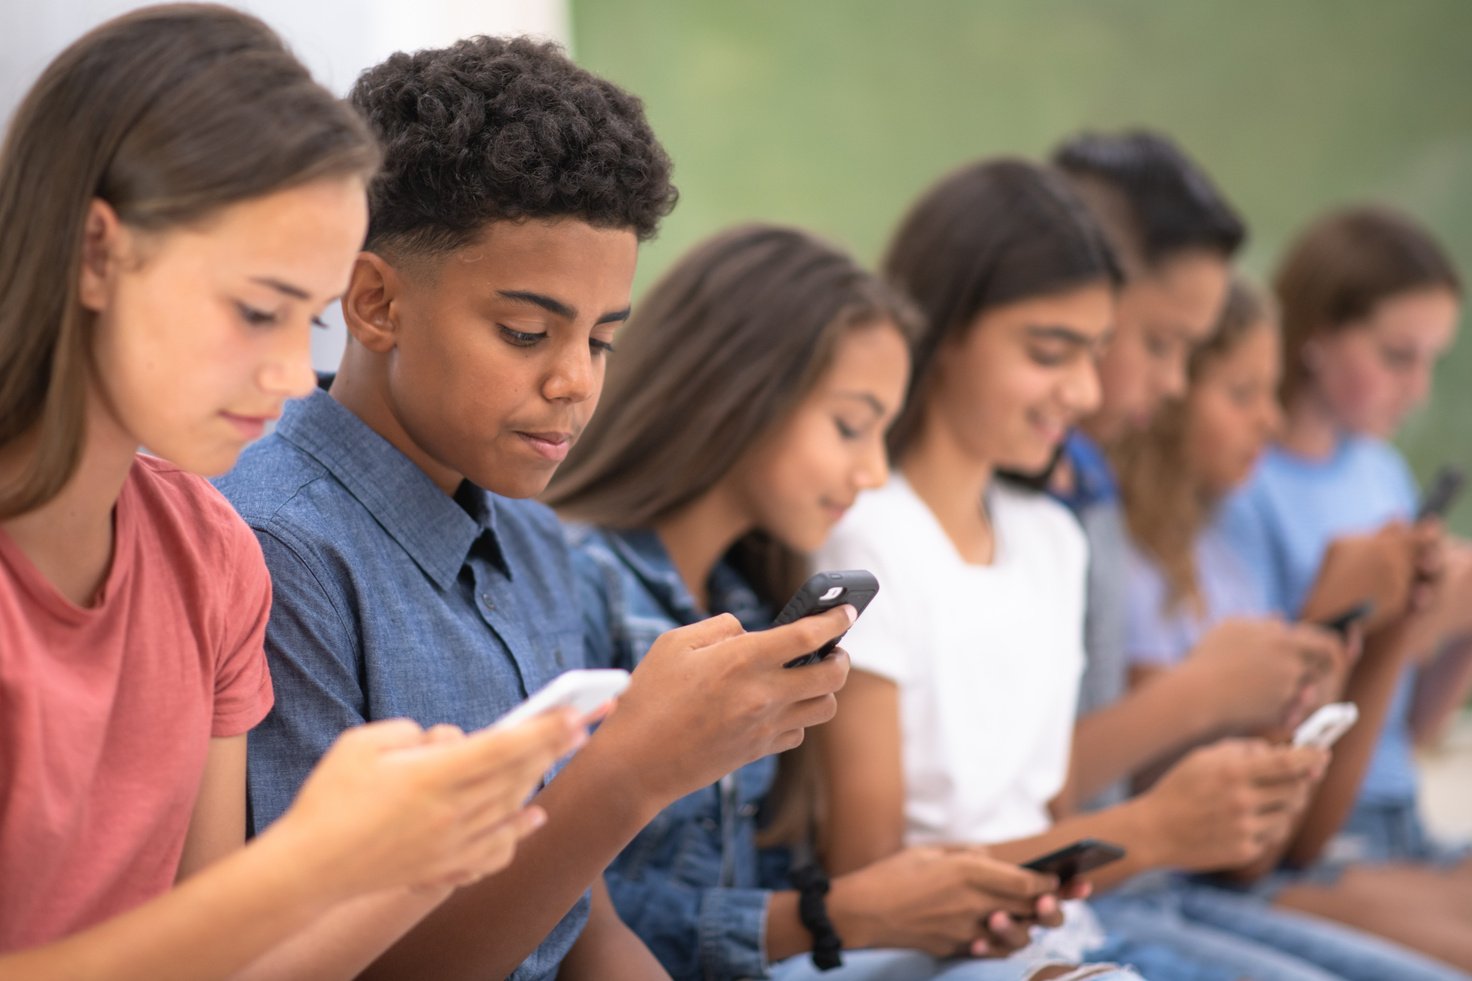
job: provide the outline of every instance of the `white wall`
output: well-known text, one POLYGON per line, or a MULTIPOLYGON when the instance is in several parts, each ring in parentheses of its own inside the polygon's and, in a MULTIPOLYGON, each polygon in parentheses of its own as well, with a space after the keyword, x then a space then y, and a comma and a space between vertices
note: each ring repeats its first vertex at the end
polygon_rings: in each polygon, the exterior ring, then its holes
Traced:
MULTIPOLYGON (((473 34, 532 34, 570 44, 568 0, 242 0, 233 4, 262 18, 279 32, 320 80, 338 93, 346 93, 359 72, 396 51, 442 46, 473 34)), ((7 120, 35 76, 71 41, 101 21, 146 4, 127 0, 0 0, 0 118, 7 120)), ((326 319, 331 329, 313 335, 313 359, 319 370, 336 367, 344 337, 339 314, 334 308, 326 319)))

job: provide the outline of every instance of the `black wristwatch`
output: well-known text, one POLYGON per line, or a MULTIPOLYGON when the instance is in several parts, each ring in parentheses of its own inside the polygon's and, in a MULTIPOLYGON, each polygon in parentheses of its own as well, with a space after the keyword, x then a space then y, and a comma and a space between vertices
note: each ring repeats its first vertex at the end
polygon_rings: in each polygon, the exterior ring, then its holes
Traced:
POLYGON ((813 937, 812 961, 819 970, 826 971, 842 966, 842 942, 828 915, 825 899, 830 887, 829 879, 821 867, 814 863, 807 863, 793 870, 790 876, 793 886, 799 893, 799 916, 803 925, 813 937))

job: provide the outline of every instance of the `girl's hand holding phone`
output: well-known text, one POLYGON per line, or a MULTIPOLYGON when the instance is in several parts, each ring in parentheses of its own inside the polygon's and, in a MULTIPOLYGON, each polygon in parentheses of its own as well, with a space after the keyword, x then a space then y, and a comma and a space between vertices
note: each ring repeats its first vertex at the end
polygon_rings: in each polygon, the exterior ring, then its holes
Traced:
POLYGON ((284 817, 260 836, 260 842, 295 843, 295 858, 287 868, 336 885, 342 898, 395 887, 460 886, 500 870, 511 862, 517 842, 546 821, 540 809, 525 803, 550 766, 587 739, 581 718, 572 709, 558 709, 514 725, 490 727, 467 735, 451 725, 427 729, 403 719, 375 722, 344 732, 323 757, 284 817))

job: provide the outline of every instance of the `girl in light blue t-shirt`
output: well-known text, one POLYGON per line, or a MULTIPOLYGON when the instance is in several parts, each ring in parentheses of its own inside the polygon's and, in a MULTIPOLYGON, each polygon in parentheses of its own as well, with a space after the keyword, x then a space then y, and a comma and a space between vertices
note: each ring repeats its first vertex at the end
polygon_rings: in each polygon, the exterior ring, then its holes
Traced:
MULTIPOLYGON (((1400 455, 1384 439, 1425 392, 1431 364, 1451 340, 1457 312, 1456 276, 1424 234, 1396 216, 1368 208, 1333 215, 1310 230, 1287 260, 1276 284, 1283 301, 1286 411, 1280 445, 1266 447, 1254 471, 1251 457, 1263 449, 1275 406, 1265 402, 1256 417, 1245 410, 1249 389, 1262 396, 1263 379, 1249 380, 1254 348, 1261 348, 1258 369, 1267 370, 1271 330, 1238 332, 1238 339, 1218 338, 1197 360, 1219 364, 1194 370, 1192 392, 1184 405, 1119 457, 1134 545, 1129 588, 1129 648, 1137 681, 1177 661, 1207 627, 1233 615, 1301 615, 1333 540, 1378 533, 1380 547, 1412 551, 1403 562, 1407 583, 1395 589, 1389 563, 1366 578, 1379 592, 1420 597, 1415 619, 1384 601, 1375 625, 1405 626, 1424 639, 1440 624, 1458 626, 1433 597, 1431 582, 1411 582, 1410 573, 1437 537, 1436 529, 1407 527, 1416 507, 1416 488, 1400 455), (1163 503, 1159 487, 1146 494, 1152 468, 1174 453, 1182 508, 1163 503), (1328 323, 1327 310, 1364 310, 1335 330, 1307 331, 1304 323, 1328 323)), ((1412 733, 1440 723, 1413 710, 1415 668, 1372 685, 1363 670, 1342 697, 1359 698, 1363 728, 1384 719, 1367 766, 1362 755, 1344 794, 1359 792, 1347 821, 1322 799, 1305 822, 1324 821, 1322 835, 1302 835, 1287 854, 1298 863, 1320 858, 1313 877, 1279 893, 1279 902, 1369 929, 1468 968, 1468 950, 1450 921, 1452 897, 1467 886, 1416 869, 1422 863, 1454 865, 1458 855, 1432 842, 1417 817, 1412 733), (1396 868, 1334 879, 1350 861, 1397 862, 1396 868)), ((1467 657, 1451 651, 1429 668, 1441 683, 1466 688, 1467 657)), ((1392 645, 1383 630, 1367 647, 1366 658, 1406 658, 1416 641, 1392 645)))

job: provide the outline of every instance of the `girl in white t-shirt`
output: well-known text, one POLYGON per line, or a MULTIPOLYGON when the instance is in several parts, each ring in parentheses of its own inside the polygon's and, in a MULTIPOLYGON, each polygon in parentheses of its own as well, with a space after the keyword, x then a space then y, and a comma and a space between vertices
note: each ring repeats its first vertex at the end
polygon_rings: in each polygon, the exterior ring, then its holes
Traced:
MULTIPOLYGON (((1069 428, 1099 402, 1096 359, 1110 336, 1119 271, 1096 225, 1057 174, 1027 162, 1004 160, 969 165, 931 188, 903 221, 886 257, 885 274, 918 300, 930 330, 916 345, 909 399, 889 438, 895 474, 885 487, 862 497, 817 556, 822 568, 865 567, 876 573, 883 590, 844 641, 854 665, 835 720, 819 732, 829 806, 824 854, 835 875, 917 842, 985 842, 1007 860, 1023 861, 1081 838, 1094 837, 1123 844, 1129 855, 1093 877, 1101 887, 1161 867, 1222 868, 1244 864, 1286 833, 1324 759, 1322 753, 1227 742, 1189 754, 1142 797, 1102 812, 1074 815, 1069 801, 1071 742, 1082 652, 1086 548, 1081 531, 1062 506, 999 474, 1043 472, 1069 428), (1223 755, 1233 755, 1254 789, 1227 808, 1208 789, 1223 755)), ((1318 969, 1234 937, 1203 930, 1188 938, 1105 936, 1081 903, 1065 925, 1016 957, 1017 977, 1061 958, 1131 960, 1147 977, 1322 979, 1318 969)))

